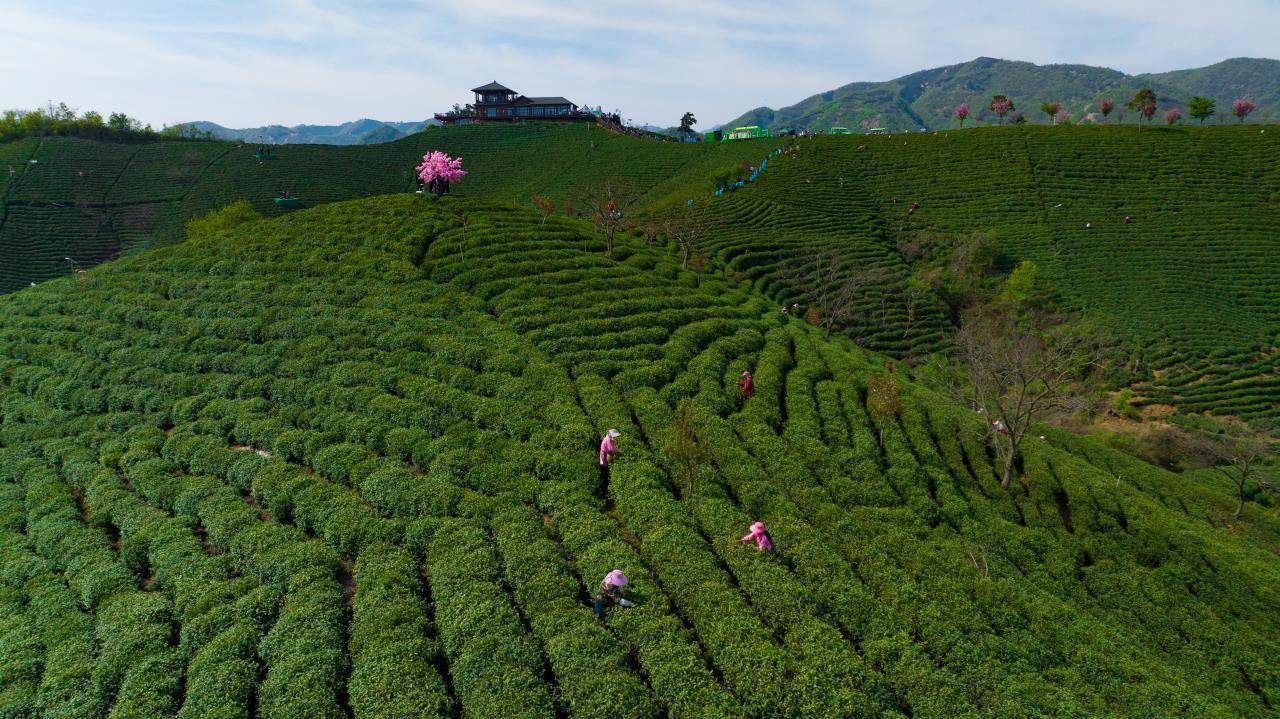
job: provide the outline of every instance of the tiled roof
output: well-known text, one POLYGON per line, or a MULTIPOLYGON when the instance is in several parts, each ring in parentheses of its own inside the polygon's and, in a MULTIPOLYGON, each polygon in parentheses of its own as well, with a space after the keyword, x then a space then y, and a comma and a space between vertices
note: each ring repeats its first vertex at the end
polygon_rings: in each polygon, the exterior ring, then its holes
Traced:
POLYGON ((495 81, 488 84, 472 89, 472 92, 515 92, 495 81))

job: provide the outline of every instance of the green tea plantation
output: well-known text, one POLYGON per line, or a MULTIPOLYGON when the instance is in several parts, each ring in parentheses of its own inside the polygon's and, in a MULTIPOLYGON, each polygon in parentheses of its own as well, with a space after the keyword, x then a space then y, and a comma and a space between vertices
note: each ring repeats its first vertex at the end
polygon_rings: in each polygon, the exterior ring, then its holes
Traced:
POLYGON ((411 168, 427 149, 462 156, 470 174, 454 193, 525 205, 537 194, 579 211, 581 194, 614 177, 639 194, 636 215, 658 220, 692 206, 702 230, 699 245, 723 276, 752 285, 777 303, 801 299, 786 273, 805 254, 833 251, 849 272, 875 270, 858 302, 857 321, 848 334, 863 347, 898 357, 920 356, 943 347, 952 329, 937 301, 911 299, 912 260, 899 251, 899 240, 925 235, 948 241, 977 234, 993 238, 1006 268, 1028 258, 1039 265, 1067 305, 1101 322, 1128 349, 1135 404, 1256 419, 1280 416, 1280 174, 1280 129, 1273 127, 1019 127, 897 136, 782 138, 725 143, 658 143, 617 135, 594 126, 533 124, 439 128, 387 144, 352 147, 275 146, 261 159, 253 146, 212 142, 100 143, 63 137, 0 144, 0 291, 11 291, 138 249, 181 241, 187 219, 243 198, 269 216, 291 211, 272 201, 287 190, 305 206, 413 189, 411 168), (755 166, 783 147, 752 184, 716 197, 709 176, 745 163, 755 166))
MULTIPOLYGON (((630 139, 602 139, 594 161, 568 129, 530 127, 550 144, 467 150, 474 129, 365 150, 397 159, 356 164, 358 150, 280 147, 276 165, 258 164, 244 147, 165 145, 200 157, 172 163, 153 146, 124 147, 125 158, 84 142, 63 147, 119 181, 36 185, 31 167, 8 189, 7 214, 61 211, 35 196, 59 186, 110 218, 142 205, 156 206, 157 227, 201 206, 276 189, 253 173, 298 172, 293 190, 316 201, 405 188, 401 170, 430 138, 472 160, 458 197, 395 195, 338 202, 203 234, 0 297, 0 716, 17 718, 516 719, 1188 717, 1275 717, 1280 699, 1280 516, 1251 501, 1237 522, 1229 487, 1185 480, 1086 439, 1045 428, 1025 446, 1021 482, 1002 490, 981 436, 983 418, 903 376, 901 410, 889 417, 867 410, 866 380, 884 371, 885 357, 780 313, 766 258, 743 247, 768 235, 781 248, 835 237, 889 267, 903 267, 891 244, 899 212, 885 194, 919 200, 918 221, 964 230, 985 223, 1006 233, 1010 251, 1060 259, 1072 293, 1112 286, 1097 311, 1117 314, 1170 288, 1144 285, 1137 242, 1155 245, 1171 270, 1176 248, 1209 236, 1238 301, 1240 336, 1222 322, 1194 336, 1193 318, 1213 305, 1189 292, 1166 301, 1188 321, 1166 324, 1171 348, 1191 336, 1245 337, 1266 324, 1275 285, 1251 281, 1247 258, 1275 258, 1274 207, 1262 194, 1275 154, 1249 159, 1248 196, 1227 188, 1163 192, 1145 177, 1116 197, 1082 172, 1100 145, 1083 131, 975 132, 861 144, 861 138, 826 138, 769 167, 757 183, 711 202, 701 168, 765 146, 635 145, 654 160, 627 165, 630 139), (760 234, 713 230, 707 242, 732 269, 684 270, 669 249, 623 237, 611 260, 586 220, 534 213, 526 194, 564 192, 613 170, 626 170, 658 210, 698 191, 700 204, 752 219, 760 234), (593 613, 591 595, 611 569, 626 573, 634 605, 593 613), (1116 204, 1144 226, 1140 237, 1081 207, 1116 204), (605 477, 596 466, 600 437, 616 427, 621 455, 605 477), (776 554, 738 541, 753 521, 767 523, 776 554), (970 168, 981 203, 939 168, 970 168), (1183 219, 1236 212, 1238 223, 1199 228, 1183 219), (745 399, 736 382, 744 368, 753 371, 758 392, 745 399), (993 156, 1022 158, 1020 166, 989 169, 993 156), (1089 216, 1099 230, 1091 235, 1072 227, 1089 216), (692 465, 674 437, 699 448, 692 465)), ((1123 147, 1255 141, 1249 134, 1145 133, 1123 147)), ((1184 173, 1220 172, 1212 162, 1194 161, 1184 173)), ((51 140, 21 152, 53 153, 51 140)))

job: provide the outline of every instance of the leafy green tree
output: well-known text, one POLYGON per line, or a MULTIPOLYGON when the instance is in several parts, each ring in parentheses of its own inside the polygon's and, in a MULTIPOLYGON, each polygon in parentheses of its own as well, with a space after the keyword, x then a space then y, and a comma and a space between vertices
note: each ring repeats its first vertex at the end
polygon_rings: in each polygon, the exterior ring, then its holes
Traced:
POLYGON ((1188 114, 1199 121, 1202 126, 1206 119, 1213 117, 1216 113, 1216 101, 1210 98, 1195 96, 1188 103, 1188 114))
POLYGON ((735 181, 739 176, 740 172, 737 166, 720 168, 712 171, 708 176, 713 188, 716 189, 724 188, 735 181))
POLYGON ((1045 113, 1053 124, 1057 122, 1056 117, 1061 109, 1061 104, 1058 102, 1046 102, 1041 105, 1041 111, 1045 113))
POLYGON ((29 137, 59 136, 78 137, 87 139, 128 141, 154 139, 159 136, 149 127, 145 127, 122 113, 113 113, 106 119, 97 111, 88 111, 81 114, 64 103, 50 105, 33 111, 9 110, 0 115, 0 141, 29 137))
POLYGON ((1023 260, 1010 274, 1002 286, 1000 296, 1002 300, 1023 308, 1052 310, 1057 293, 1054 288, 1037 263, 1031 260, 1023 260))
POLYGON ((992 272, 998 252, 994 243, 989 236, 979 233, 975 233, 958 239, 947 238, 947 242, 954 242, 954 248, 942 258, 939 265, 921 274, 924 279, 946 306, 949 319, 958 325, 962 313, 966 308, 984 299, 988 292, 985 287, 986 279, 992 272))
POLYGON ((697 124, 697 120, 692 112, 685 112, 680 120, 679 128, 680 134, 687 136, 693 133, 693 126, 697 124))
POLYGON ((132 132, 138 132, 141 128, 140 123, 126 114, 118 112, 112 112, 107 121, 108 128, 115 132, 122 134, 132 132))
POLYGON ((202 130, 195 125, 190 123, 187 123, 164 127, 159 134, 160 137, 169 138, 202 140, 211 140, 215 139, 212 131, 206 130, 202 130))
POLYGON ((879 434, 879 441, 883 445, 885 427, 896 419, 903 409, 901 398, 901 389, 893 363, 888 363, 885 372, 873 375, 867 381, 866 405, 869 413, 875 421, 879 434))
POLYGON ((1158 103, 1158 98, 1155 92, 1149 88, 1144 88, 1139 90, 1127 104, 1127 106, 1130 110, 1139 112, 1139 126, 1143 117, 1149 121, 1154 113, 1158 103))

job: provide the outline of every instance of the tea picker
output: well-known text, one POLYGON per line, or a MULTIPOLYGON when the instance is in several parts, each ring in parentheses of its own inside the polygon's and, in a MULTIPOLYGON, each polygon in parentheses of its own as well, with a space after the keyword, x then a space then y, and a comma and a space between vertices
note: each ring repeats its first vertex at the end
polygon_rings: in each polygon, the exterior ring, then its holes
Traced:
POLYGON ((757 545, 757 551, 774 552, 774 546, 765 526, 762 522, 758 521, 750 525, 748 534, 742 537, 739 541, 744 542, 755 541, 757 545))
POLYGON ((627 585, 630 581, 621 570, 615 569, 606 575, 593 598, 594 611, 597 617, 601 617, 605 608, 616 605, 624 607, 634 607, 634 603, 625 597, 627 585))
POLYGON ((610 466, 615 459, 620 453, 616 446, 614 440, 620 437, 620 432, 616 429, 609 429, 603 438, 600 445, 599 452, 599 463, 601 480, 604 481, 608 479, 610 466))
POLYGON ((742 388, 743 395, 746 399, 750 399, 754 396, 755 388, 753 376, 747 369, 742 371, 741 378, 738 383, 742 388))

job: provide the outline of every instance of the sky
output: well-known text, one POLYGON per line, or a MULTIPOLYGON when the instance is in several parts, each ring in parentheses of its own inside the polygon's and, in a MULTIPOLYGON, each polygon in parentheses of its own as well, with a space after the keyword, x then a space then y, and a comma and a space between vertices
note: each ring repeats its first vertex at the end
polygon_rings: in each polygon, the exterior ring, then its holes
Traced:
POLYGON ((254 3, 225 0, 42 0, 0 0, 0 108, 35 108, 53 100, 82 110, 121 111, 156 126, 205 119, 230 127, 339 123, 366 117, 389 121, 421 120, 471 98, 469 88, 496 80, 526 95, 563 95, 579 104, 615 109, 638 124, 674 125, 685 111, 693 112, 703 128, 722 123, 758 106, 780 107, 850 82, 886 80, 920 70, 987 56, 1043 63, 1066 62, 1105 66, 1133 74, 1204 66, 1232 57, 1276 57, 1280 30, 1280 0, 799 0, 594 0, 424 0, 420 2, 300 0, 254 3))

